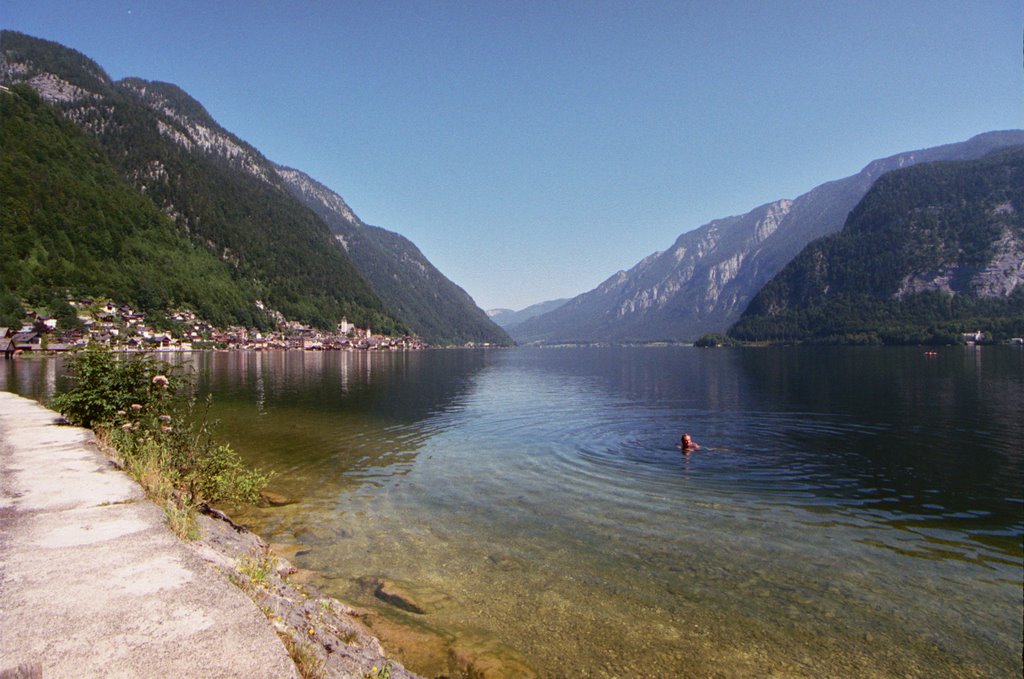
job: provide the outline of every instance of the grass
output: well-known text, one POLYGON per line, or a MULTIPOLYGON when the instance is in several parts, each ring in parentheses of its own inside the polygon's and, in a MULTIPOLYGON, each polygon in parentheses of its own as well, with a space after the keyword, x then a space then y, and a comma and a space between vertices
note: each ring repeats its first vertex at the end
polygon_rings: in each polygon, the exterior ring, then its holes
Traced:
POLYGON ((278 632, 286 649, 303 679, 322 679, 326 676, 324 667, 325 662, 313 645, 304 640, 295 638, 289 634, 278 632))
POLYGON ((138 501, 134 498, 129 498, 129 499, 109 501, 101 502, 97 507, 104 507, 122 505, 134 504, 138 501))
POLYGON ((242 557, 236 560, 236 569, 243 584, 250 588, 263 588, 268 585, 271 574, 276 566, 274 556, 261 552, 248 556, 242 557))
POLYGON ((202 536, 194 511, 187 507, 180 507, 172 503, 168 503, 164 505, 164 510, 168 525, 175 534, 181 539, 191 541, 199 540, 202 536))

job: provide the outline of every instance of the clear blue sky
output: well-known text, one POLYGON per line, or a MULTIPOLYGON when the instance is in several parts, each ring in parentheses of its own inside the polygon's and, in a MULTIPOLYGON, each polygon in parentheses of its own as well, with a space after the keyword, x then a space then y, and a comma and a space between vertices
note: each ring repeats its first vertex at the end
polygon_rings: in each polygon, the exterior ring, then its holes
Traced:
POLYGON ((1020 0, 635 1, 517 2, 511 0, 319 2, 169 2, 2 0, 0 25, 65 44, 93 58, 114 78, 133 76, 173 82, 200 100, 218 121, 275 161, 301 169, 340 193, 363 220, 404 234, 483 307, 513 307, 583 292, 711 219, 744 212, 770 200, 798 195, 825 181, 853 174, 875 157, 961 140, 985 131, 1024 127, 1023 4, 1020 0))

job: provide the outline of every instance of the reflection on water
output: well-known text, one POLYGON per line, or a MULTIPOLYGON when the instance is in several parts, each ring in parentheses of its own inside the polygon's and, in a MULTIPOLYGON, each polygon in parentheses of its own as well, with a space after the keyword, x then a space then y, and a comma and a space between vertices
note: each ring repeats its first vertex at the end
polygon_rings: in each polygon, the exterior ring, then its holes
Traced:
MULTIPOLYGON (((850 473, 870 471, 880 482, 889 480, 903 500, 913 504, 915 513, 934 514, 936 504, 926 497, 938 489, 948 489, 946 513, 991 511, 999 524, 1015 523, 1020 531, 1021 509, 1005 503, 1007 498, 1020 495, 1020 480, 1024 475, 1024 456, 1020 455, 1024 433, 1020 409, 1023 395, 1024 353, 1018 350, 989 351, 970 348, 945 352, 936 358, 926 358, 918 351, 853 350, 839 353, 826 350, 773 351, 770 360, 759 360, 757 352, 741 353, 744 371, 753 376, 752 385, 763 404, 786 404, 796 410, 842 415, 859 426, 874 425, 862 438, 839 437, 829 448, 857 453, 846 458, 857 461, 850 473), (809 362, 829 367, 819 371, 806 370, 809 362)), ((854 485, 860 495, 870 491, 867 479, 854 485)), ((820 437, 812 437, 810 444, 820 444, 820 437)))
MULTIPOLYGON (((918 349, 758 349, 754 350, 602 349, 431 352, 383 355, 290 353, 198 355, 201 389, 214 391, 223 434, 250 461, 277 472, 274 489, 298 500, 290 506, 250 511, 244 518, 275 540, 308 548, 295 561, 329 575, 333 592, 369 607, 380 605, 365 584, 382 577, 405 583, 429 604, 427 616, 407 615, 451 638, 484 640, 546 676, 800 675, 1020 676, 1021 666, 1024 487, 1024 352, 1012 348, 948 349, 929 359, 918 349), (685 458, 675 447, 681 431, 690 431, 704 448, 685 458)), ((0 385, 39 396, 60 382, 52 362, 0 366, 0 385)))
POLYGON ((426 361, 422 352, 370 355, 365 352, 270 352, 197 355, 194 364, 199 371, 198 390, 215 394, 214 414, 221 419, 223 435, 254 464, 274 469, 278 476, 275 485, 283 492, 304 498, 305 505, 321 500, 333 505, 338 489, 380 483, 385 479, 406 473, 416 453, 432 432, 419 424, 457 410, 459 396, 465 393, 473 374, 483 366, 484 355, 472 352, 436 352, 426 361))

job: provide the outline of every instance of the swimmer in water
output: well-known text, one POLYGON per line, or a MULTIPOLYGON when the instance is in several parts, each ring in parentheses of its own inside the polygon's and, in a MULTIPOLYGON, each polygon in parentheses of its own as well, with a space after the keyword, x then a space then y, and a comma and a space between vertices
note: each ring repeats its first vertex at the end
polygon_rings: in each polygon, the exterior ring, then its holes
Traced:
POLYGON ((692 440, 690 434, 684 433, 681 438, 679 447, 683 453, 687 454, 695 450, 700 449, 700 446, 692 440))

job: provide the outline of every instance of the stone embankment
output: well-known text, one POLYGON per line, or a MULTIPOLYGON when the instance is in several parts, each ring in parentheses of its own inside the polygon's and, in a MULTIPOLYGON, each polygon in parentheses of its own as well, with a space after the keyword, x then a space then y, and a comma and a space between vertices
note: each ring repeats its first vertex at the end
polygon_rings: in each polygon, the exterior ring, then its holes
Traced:
POLYGON ((226 522, 201 516, 202 540, 181 542, 168 528, 163 512, 146 498, 140 487, 100 452, 91 431, 59 424, 58 415, 30 400, 0 391, 0 676, 91 677, 293 677, 306 676, 366 677, 387 666, 393 678, 413 677, 399 665, 387 661, 378 642, 360 625, 357 612, 332 599, 321 598, 286 580, 292 566, 274 556, 257 536, 236 529, 226 522))

